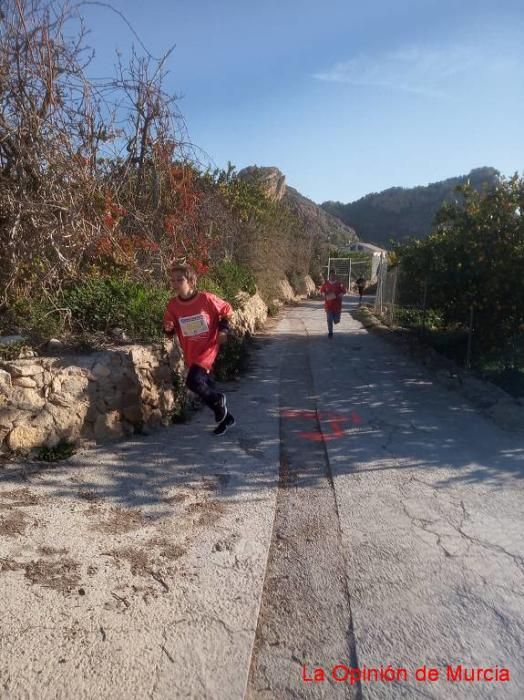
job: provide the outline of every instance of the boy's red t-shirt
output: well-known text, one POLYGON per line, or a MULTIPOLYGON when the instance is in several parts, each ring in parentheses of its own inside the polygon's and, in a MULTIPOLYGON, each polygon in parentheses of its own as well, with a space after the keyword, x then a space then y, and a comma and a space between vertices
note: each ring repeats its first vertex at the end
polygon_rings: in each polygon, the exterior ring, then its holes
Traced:
POLYGON ((164 322, 173 321, 187 367, 195 364, 207 370, 211 369, 217 356, 219 349, 218 341, 219 321, 232 313, 231 305, 213 294, 206 292, 199 292, 187 301, 177 297, 169 301, 164 316, 164 322))
MULTIPOLYGON (((347 291, 344 285, 337 281, 333 283, 327 280, 320 289, 320 292, 325 295, 329 294, 333 294, 337 295, 346 293, 347 291)), ((342 306, 342 298, 335 297, 334 299, 330 300, 325 299, 324 307, 327 312, 329 310, 335 313, 340 313, 342 306)))

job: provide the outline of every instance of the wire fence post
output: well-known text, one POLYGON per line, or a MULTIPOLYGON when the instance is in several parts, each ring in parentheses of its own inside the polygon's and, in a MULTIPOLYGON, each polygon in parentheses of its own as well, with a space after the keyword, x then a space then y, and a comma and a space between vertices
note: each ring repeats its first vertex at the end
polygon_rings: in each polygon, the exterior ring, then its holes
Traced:
POLYGON ((380 315, 382 315, 382 305, 383 287, 384 281, 383 264, 382 255, 381 258, 378 269, 377 280, 377 288, 375 300, 375 311, 379 312, 380 315))

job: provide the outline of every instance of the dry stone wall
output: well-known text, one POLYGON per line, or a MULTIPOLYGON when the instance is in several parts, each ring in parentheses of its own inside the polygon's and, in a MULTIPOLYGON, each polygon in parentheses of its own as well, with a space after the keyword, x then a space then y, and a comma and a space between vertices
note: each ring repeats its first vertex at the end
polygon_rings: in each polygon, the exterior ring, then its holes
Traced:
MULTIPOLYGON (((170 423, 177 402, 180 398, 173 382, 173 374, 183 374, 183 364, 177 344, 167 341, 156 345, 120 345, 87 355, 72 354, 60 357, 37 357, 0 362, 0 452, 25 452, 42 447, 53 447, 61 442, 76 443, 84 439, 99 443, 170 423)), ((267 317, 267 308, 260 296, 243 294, 240 306, 234 313, 232 326, 238 335, 250 334, 263 325, 267 317)))
POLYGON ((0 363, 0 447, 5 451, 26 451, 38 447, 54 447, 60 442, 76 443, 82 438, 100 442, 129 435, 137 431, 167 423, 174 407, 173 370, 177 370, 179 355, 174 351, 169 353, 165 346, 131 346, 111 348, 88 355, 74 355, 56 358, 34 358, 0 363))

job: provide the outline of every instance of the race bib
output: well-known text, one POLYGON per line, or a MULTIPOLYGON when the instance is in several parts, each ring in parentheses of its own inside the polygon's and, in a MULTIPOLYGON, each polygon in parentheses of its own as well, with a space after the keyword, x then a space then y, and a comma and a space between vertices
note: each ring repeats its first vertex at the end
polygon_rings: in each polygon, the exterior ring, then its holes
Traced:
POLYGON ((196 315, 187 317, 179 318, 180 329, 184 337, 193 337, 206 334, 209 330, 206 318, 201 313, 196 315))

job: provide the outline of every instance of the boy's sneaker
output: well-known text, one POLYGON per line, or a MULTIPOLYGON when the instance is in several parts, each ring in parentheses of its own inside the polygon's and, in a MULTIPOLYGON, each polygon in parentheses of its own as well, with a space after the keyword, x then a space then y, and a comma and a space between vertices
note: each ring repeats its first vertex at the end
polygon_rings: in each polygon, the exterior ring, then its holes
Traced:
POLYGON ((214 430, 213 433, 215 435, 220 436, 224 435, 227 430, 235 424, 235 420, 233 416, 228 412, 225 417, 214 430))
POLYGON ((214 409, 215 419, 216 422, 219 423, 224 420, 227 414, 226 397, 224 394, 220 394, 220 398, 217 404, 214 409))

